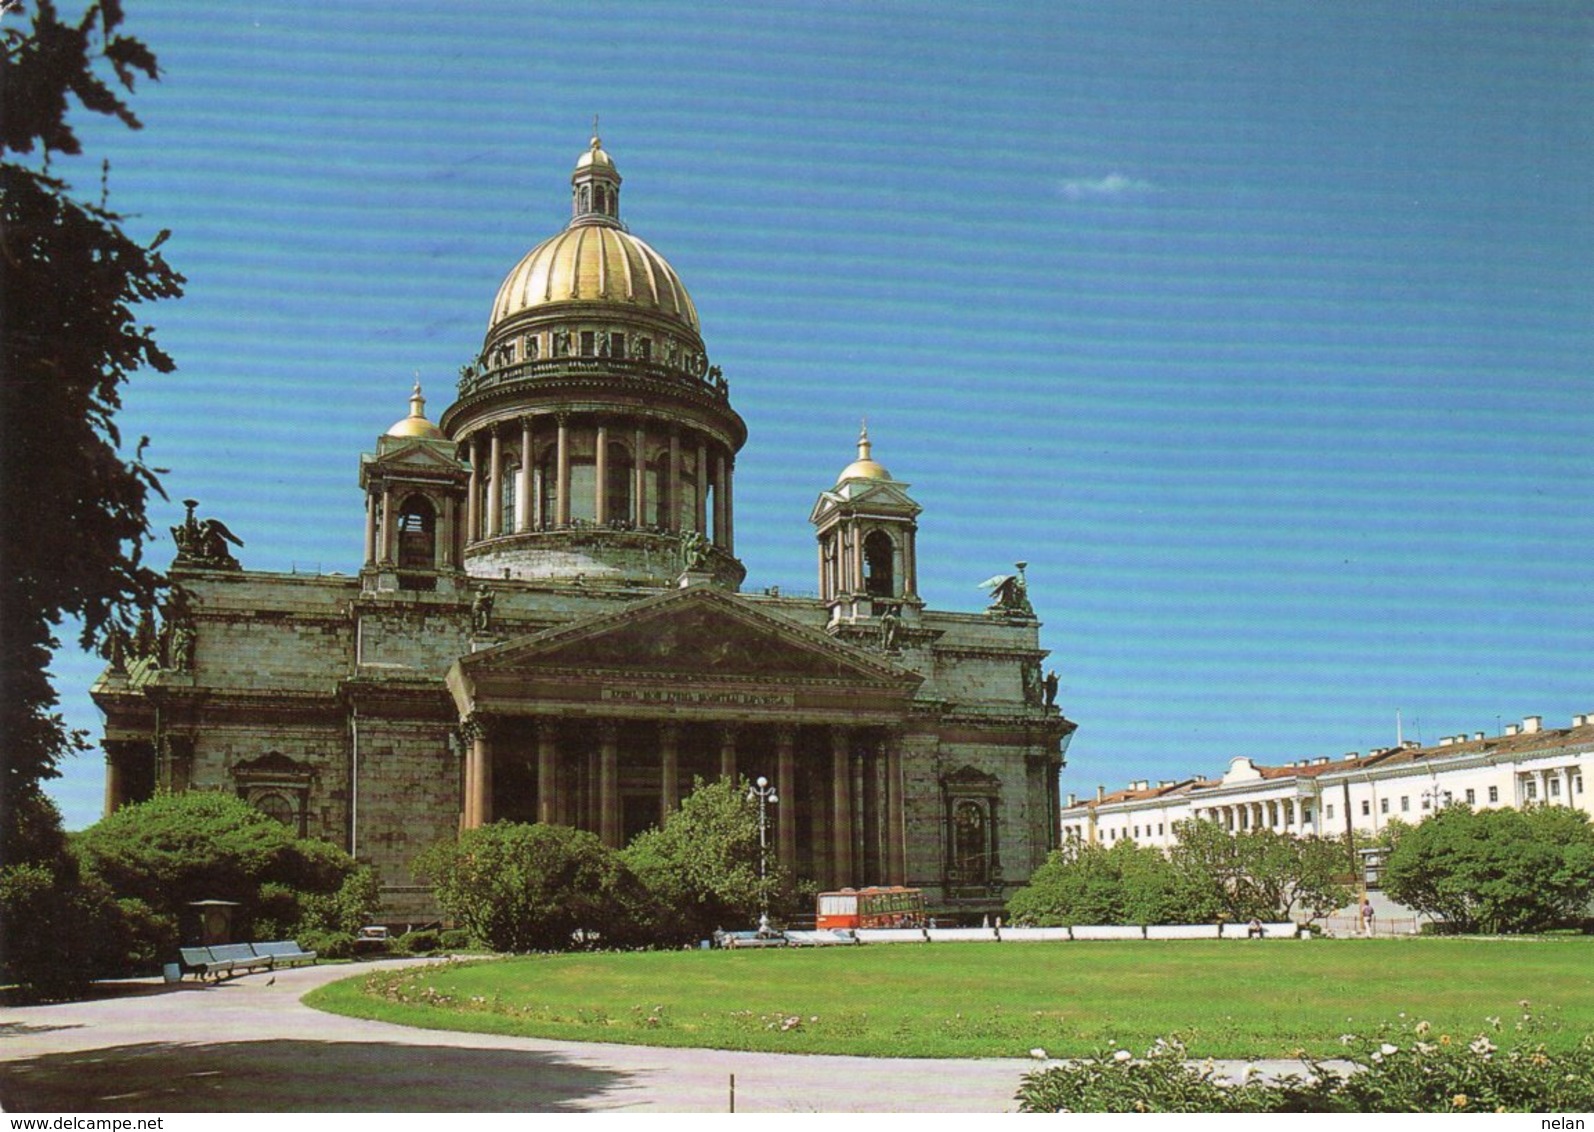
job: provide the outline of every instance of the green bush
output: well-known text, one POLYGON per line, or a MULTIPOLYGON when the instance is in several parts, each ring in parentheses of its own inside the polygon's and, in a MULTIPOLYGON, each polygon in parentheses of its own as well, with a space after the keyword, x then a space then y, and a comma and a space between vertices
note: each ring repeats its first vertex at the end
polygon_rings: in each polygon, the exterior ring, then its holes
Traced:
POLYGON ((1116 1113, 1214 1113, 1287 1111, 1283 1089, 1274 1091, 1251 1081, 1231 1086, 1219 1080, 1212 1069, 1199 1069, 1186 1065, 1184 1048, 1176 1041, 1163 1041, 1138 1058, 1126 1050, 1105 1048, 1092 1057, 1050 1067, 1025 1076, 1017 1096, 1020 1112, 1039 1113, 1111 1112, 1116 1113))
POLYGON ((235 925, 257 938, 283 938, 305 927, 346 927, 323 916, 301 923, 313 909, 324 905, 337 909, 342 892, 362 871, 354 860, 333 845, 302 838, 237 797, 218 792, 192 791, 178 794, 162 794, 147 802, 123 807, 71 839, 85 873, 101 879, 118 900, 138 900, 155 915, 179 919, 197 899, 222 899, 239 903, 235 925))
MULTIPOLYGON (((1303 1056, 1304 1074, 1263 1081, 1249 1073, 1238 1084, 1220 1080, 1211 1064, 1192 1066, 1178 1040, 1161 1039, 1141 1057, 1123 1049, 1105 1048, 1092 1057, 1027 1074, 1018 1094, 1021 1112, 1086 1112, 1235 1113, 1258 1112, 1424 1113, 1571 1112, 1594 1110, 1594 1035, 1569 1053, 1549 1054, 1543 1046, 1524 1045, 1502 1051, 1486 1032, 1470 1037, 1434 1033, 1427 1022, 1380 1029, 1369 1038, 1344 1034, 1345 1058, 1330 1064, 1303 1056)), ((1492 1034, 1501 1028, 1500 1018, 1487 1019, 1492 1034)), ((1531 1015, 1523 1014, 1529 1032, 1533 1028, 1531 1015)))
POLYGON ((1338 842, 1312 837, 1299 838, 1264 829, 1232 834, 1210 821, 1190 821, 1176 825, 1177 843, 1168 851, 1122 839, 1111 845, 1071 841, 1052 854, 1008 903, 1008 917, 1014 924, 1035 925, 1208 923, 1224 918, 1240 923, 1253 917, 1268 920, 1321 917, 1349 901, 1352 893, 1334 879, 1345 867, 1345 849, 1338 842))
POLYGON ((1446 807, 1420 824, 1396 830, 1383 872, 1383 886, 1393 898, 1421 912, 1440 917, 1462 932, 1535 932, 1582 922, 1594 893, 1594 826, 1582 812, 1559 806, 1530 806, 1525 809, 1473 810, 1464 805, 1446 807))
POLYGON ((34 862, 0 867, 0 928, 4 933, 0 982, 18 984, 26 998, 52 999, 74 996, 105 971, 97 942, 114 915, 71 873, 46 863, 34 862))
POLYGON ((110 964, 113 973, 138 975, 159 973, 163 965, 176 959, 180 942, 179 924, 175 916, 155 910, 142 900, 129 898, 115 900, 118 921, 119 952, 110 964))
POLYGON ((655 920, 645 928, 650 943, 676 943, 705 938, 717 928, 753 927, 764 899, 780 904, 782 890, 791 888, 771 859, 771 872, 762 880, 759 875, 759 835, 756 803, 748 799, 746 782, 734 783, 724 778, 708 784, 698 777, 691 792, 660 828, 638 835, 624 851, 623 858, 653 897, 655 920))
POLYGON ((472 947, 472 942, 469 932, 462 929, 455 928, 442 931, 439 935, 438 949, 451 952, 466 950, 472 947))
POLYGON ((448 916, 463 927, 475 943, 501 952, 558 951, 634 945, 652 914, 652 900, 616 853, 604 847, 595 835, 561 826, 500 822, 464 832, 458 839, 436 844, 417 860, 416 872, 433 880, 437 897, 448 916))
POLYGON ((314 893, 301 898, 303 913, 296 930, 354 933, 374 919, 380 907, 380 886, 377 874, 371 867, 362 865, 349 872, 334 892, 314 893))
POLYGON ((50 999, 76 996, 94 979, 148 970, 152 941, 163 937, 163 928, 138 901, 118 902, 105 884, 83 869, 61 827, 59 812, 42 793, 33 788, 14 795, 3 838, 11 854, 0 867, 0 984, 15 984, 24 999, 50 999))
POLYGON ((353 958, 355 951, 355 938, 352 933, 332 931, 313 930, 302 933, 295 938, 301 949, 316 952, 318 960, 344 960, 353 958))
POLYGON ((299 926, 304 914, 299 893, 288 885, 277 882, 267 882, 260 885, 252 921, 248 930, 253 939, 266 941, 279 940, 291 937, 299 926))
POLYGON ((437 931, 429 929, 421 929, 406 933, 396 941, 398 949, 411 955, 423 955, 432 953, 440 948, 440 937, 437 931))

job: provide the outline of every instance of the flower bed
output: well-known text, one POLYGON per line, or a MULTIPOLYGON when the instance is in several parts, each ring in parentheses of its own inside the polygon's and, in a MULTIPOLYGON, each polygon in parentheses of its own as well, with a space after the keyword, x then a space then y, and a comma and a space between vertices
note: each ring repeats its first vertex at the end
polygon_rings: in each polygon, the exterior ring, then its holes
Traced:
MULTIPOLYGON (((1583 1112, 1594 1110, 1594 1034, 1568 1052, 1549 1053, 1542 1044, 1521 1044, 1502 1050, 1493 1036, 1507 1027, 1498 1016, 1485 1019, 1488 1030, 1471 1035, 1438 1034, 1426 1020, 1385 1025, 1370 1035, 1342 1034, 1345 1058, 1329 1060, 1300 1055, 1304 1073, 1266 1079, 1249 1068, 1238 1082, 1225 1078, 1214 1063, 1191 1064, 1178 1038, 1159 1039, 1142 1057, 1122 1048, 1104 1048, 1094 1057, 1051 1066, 1026 1076, 1018 1096, 1022 1112, 1380 1112, 1583 1112)), ((1530 1043, 1536 1031, 1549 1028, 1522 1002, 1523 1015, 1512 1027, 1530 1043)))

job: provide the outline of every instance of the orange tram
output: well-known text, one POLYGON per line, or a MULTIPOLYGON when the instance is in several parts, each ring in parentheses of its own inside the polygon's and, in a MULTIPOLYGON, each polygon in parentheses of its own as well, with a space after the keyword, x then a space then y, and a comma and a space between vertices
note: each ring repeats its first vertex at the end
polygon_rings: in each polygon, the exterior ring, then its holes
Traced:
POLYGON ((818 929, 920 928, 926 924, 923 890, 898 886, 855 889, 850 888, 818 894, 816 925, 818 929))

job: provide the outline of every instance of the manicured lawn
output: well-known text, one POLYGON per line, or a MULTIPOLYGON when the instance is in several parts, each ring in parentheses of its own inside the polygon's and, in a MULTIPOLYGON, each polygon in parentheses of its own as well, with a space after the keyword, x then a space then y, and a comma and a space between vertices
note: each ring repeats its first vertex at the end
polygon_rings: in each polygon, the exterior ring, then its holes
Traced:
POLYGON ((1083 1055, 1107 1045, 1143 1050, 1157 1038, 1177 1033, 1194 1057, 1288 1057, 1300 1050, 1332 1056, 1342 1034, 1369 1035, 1382 1023, 1409 1037, 1426 1020, 1428 1041, 1468 1040, 1485 1031, 1501 1046, 1527 1041, 1563 1050, 1594 1031, 1594 939, 1558 938, 1521 940, 1217 941, 894 945, 822 950, 649 952, 514 958, 368 975, 323 987, 305 1000, 324 1010, 418 1026, 574 1040, 791 1052, 924 1057, 1021 1057, 1038 1046, 1053 1056, 1083 1055))

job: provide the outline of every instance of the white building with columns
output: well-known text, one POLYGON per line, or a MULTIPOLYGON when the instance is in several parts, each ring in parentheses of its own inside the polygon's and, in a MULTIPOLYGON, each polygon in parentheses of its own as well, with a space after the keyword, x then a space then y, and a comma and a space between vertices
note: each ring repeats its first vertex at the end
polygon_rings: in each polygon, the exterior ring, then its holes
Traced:
POLYGON ((1245 757, 1236 757, 1222 777, 1133 782, 1116 792, 1098 786, 1095 797, 1084 800, 1070 793, 1062 812, 1062 838, 1111 845, 1126 839, 1163 848, 1175 844, 1177 823, 1192 819, 1211 820, 1234 832, 1263 828, 1298 835, 1378 834, 1393 820, 1416 823, 1443 806, 1461 803, 1480 808, 1541 804, 1566 805, 1594 815, 1586 784, 1594 775, 1594 714, 1574 715, 1568 728, 1547 728, 1540 716, 1530 716, 1491 738, 1480 732, 1457 734, 1426 748, 1412 742, 1363 754, 1353 752, 1337 759, 1323 757, 1264 767, 1245 757))

